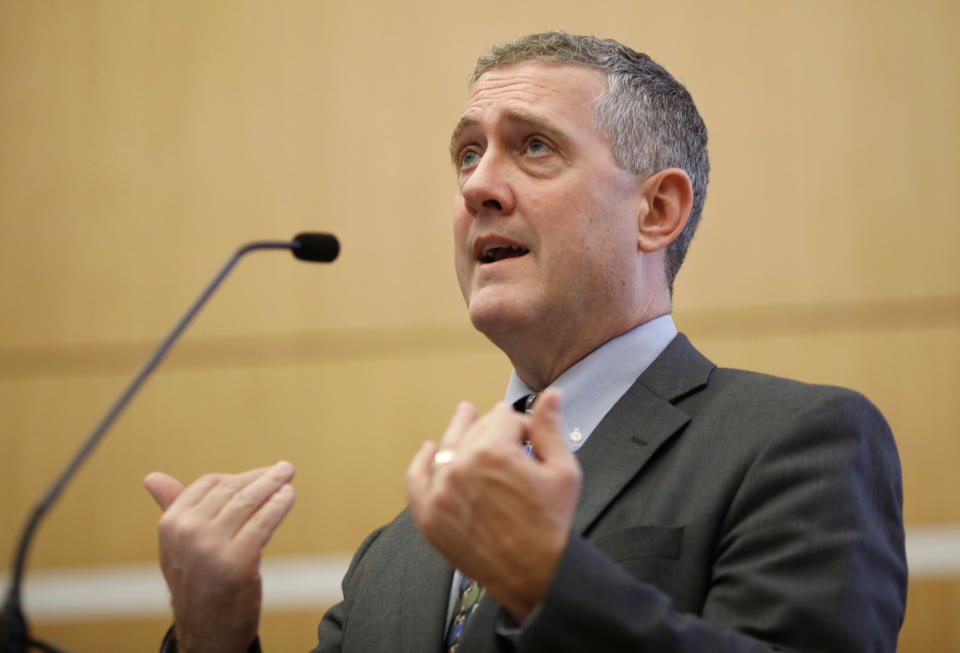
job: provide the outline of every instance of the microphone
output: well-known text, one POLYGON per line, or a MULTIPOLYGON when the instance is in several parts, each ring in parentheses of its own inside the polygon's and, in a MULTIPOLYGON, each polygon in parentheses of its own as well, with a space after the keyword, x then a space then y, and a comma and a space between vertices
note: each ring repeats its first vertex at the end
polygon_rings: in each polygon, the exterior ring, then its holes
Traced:
POLYGON ((235 251, 156 348, 118 397, 35 506, 23 529, 13 561, 13 571, 10 584, 0 617, 0 653, 19 653, 27 651, 28 647, 52 653, 62 653, 59 649, 50 644, 31 638, 21 607, 20 592, 27 554, 31 540, 43 516, 54 503, 68 482, 99 442, 139 389, 242 256, 252 251, 268 249, 289 249, 297 259, 312 262, 332 262, 337 258, 340 248, 337 238, 331 234, 306 232, 296 235, 292 241, 255 241, 242 246, 235 251))
POLYGON ((292 252, 295 257, 302 260, 317 262, 331 262, 337 258, 340 248, 337 238, 331 234, 321 233, 301 233, 294 237, 292 252))

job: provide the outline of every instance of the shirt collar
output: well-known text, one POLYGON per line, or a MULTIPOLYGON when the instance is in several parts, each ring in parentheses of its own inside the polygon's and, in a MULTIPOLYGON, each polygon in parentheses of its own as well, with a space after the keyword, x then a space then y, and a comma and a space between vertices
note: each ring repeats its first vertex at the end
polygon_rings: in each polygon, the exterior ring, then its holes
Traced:
MULTIPOLYGON (((608 341, 562 373, 550 386, 561 390, 564 399, 561 414, 570 447, 574 452, 583 444, 606 414, 642 373, 662 352, 678 333, 671 316, 667 314, 644 323, 608 341)), ((512 370, 504 399, 511 403, 534 391, 512 370)))

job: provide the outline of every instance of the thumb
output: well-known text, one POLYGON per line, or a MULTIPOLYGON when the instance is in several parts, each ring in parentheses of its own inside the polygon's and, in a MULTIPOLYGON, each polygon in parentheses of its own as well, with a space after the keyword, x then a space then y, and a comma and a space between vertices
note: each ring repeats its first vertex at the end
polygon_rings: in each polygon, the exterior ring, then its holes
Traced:
POLYGON ((169 507, 184 489, 184 485, 174 478, 161 472, 153 472, 144 478, 144 485, 155 501, 164 512, 169 507))
POLYGON ((561 392, 554 387, 545 391, 538 396, 531 415, 530 430, 530 440, 537 457, 546 461, 561 455, 569 457, 570 453, 565 437, 560 412, 562 401, 561 392))

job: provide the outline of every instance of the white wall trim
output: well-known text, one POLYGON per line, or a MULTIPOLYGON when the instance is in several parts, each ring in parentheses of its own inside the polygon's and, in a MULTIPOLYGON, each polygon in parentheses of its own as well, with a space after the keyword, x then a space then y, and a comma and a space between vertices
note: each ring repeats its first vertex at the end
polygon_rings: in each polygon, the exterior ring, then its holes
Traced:
MULTIPOLYGON (((170 615, 170 596, 157 564, 131 564, 101 567, 28 570, 22 596, 25 613, 30 622, 55 621, 86 621, 130 617, 170 615)), ((323 554, 325 555, 264 557, 261 567, 265 611, 281 611, 328 606, 342 599, 340 583, 351 558, 350 554, 323 554)), ((9 583, 9 574, 4 574, 0 580, 4 593, 9 583)))
MULTIPOLYGON (((105 567, 28 570, 23 595, 24 607, 30 622, 105 620, 128 617, 160 616, 169 615, 169 595, 158 567, 154 563, 105 567)), ((278 611, 318 608, 332 604, 341 598, 340 581, 349 564, 350 553, 264 557, 261 570, 264 584, 264 611, 278 611)), ((960 578, 960 523, 936 526, 917 526, 908 529, 906 544, 911 579, 960 578)), ((0 587, 6 588, 10 575, 4 574, 0 579, 0 587)))
POLYGON ((921 579, 960 577, 960 524, 946 524, 942 525, 915 526, 907 528, 906 547, 910 578, 921 579))

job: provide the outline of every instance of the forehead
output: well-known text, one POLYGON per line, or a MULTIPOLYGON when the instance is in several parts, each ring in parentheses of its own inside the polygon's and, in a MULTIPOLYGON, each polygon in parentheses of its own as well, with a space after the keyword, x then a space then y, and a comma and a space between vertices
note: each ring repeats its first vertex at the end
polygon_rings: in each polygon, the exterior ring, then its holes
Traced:
POLYGON ((492 69, 484 73, 473 86, 464 111, 452 135, 454 142, 463 130, 497 120, 503 113, 510 116, 525 115, 544 121, 556 123, 561 128, 564 122, 582 124, 585 120, 592 122, 594 102, 606 91, 606 80, 600 72, 578 64, 563 63, 559 64, 540 61, 526 61, 492 69))

